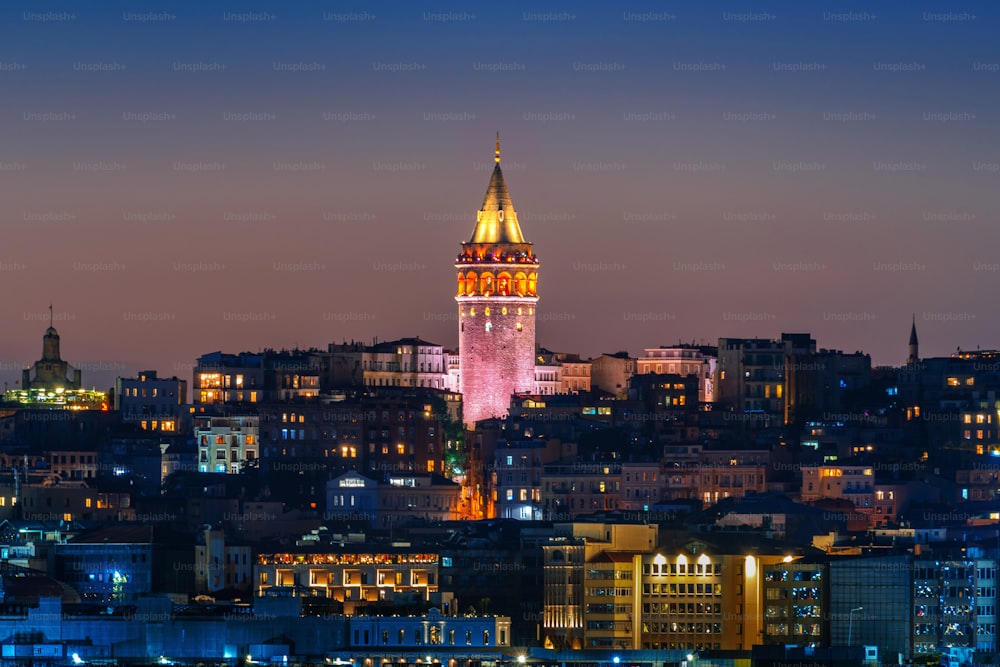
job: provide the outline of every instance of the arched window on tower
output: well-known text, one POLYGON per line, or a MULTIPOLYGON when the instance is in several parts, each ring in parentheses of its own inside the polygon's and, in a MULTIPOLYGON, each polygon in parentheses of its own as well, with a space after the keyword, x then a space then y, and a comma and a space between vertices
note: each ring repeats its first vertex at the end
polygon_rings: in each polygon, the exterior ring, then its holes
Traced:
POLYGON ((457 278, 457 296, 463 296, 465 292, 465 286, 466 286, 464 273, 459 272, 457 278))
POLYGON ((525 296, 527 292, 527 276, 522 271, 515 274, 513 281, 513 292, 519 296, 525 296))
POLYGON ((480 293, 487 297, 494 292, 494 278, 492 273, 484 272, 480 278, 480 293))
POLYGON ((537 273, 530 273, 528 276, 527 294, 530 296, 536 296, 537 280, 537 273))
POLYGON ((477 281, 478 283, 477 277, 475 272, 469 271, 466 275, 465 295, 476 295, 477 281))
POLYGON ((510 274, 502 271, 497 277, 497 294, 501 296, 508 296, 511 291, 511 286, 512 280, 510 274))

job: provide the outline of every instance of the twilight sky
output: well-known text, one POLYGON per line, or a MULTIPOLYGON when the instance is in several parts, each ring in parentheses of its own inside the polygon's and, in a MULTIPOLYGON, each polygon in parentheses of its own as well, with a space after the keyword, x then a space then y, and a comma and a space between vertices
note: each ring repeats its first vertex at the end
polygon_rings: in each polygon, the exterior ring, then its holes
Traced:
POLYGON ((230 3, 43 2, 23 0, 0 5, 0 278, 5 326, 0 341, 0 381, 14 383, 21 368, 38 358, 52 300, 64 358, 84 370, 84 383, 105 386, 145 367, 187 378, 200 353, 418 336, 453 347, 457 342, 453 258, 470 235, 490 174, 494 132, 501 132, 505 176, 524 231, 541 260, 538 343, 587 356, 672 343, 809 331, 822 347, 868 351, 877 365, 903 363, 911 313, 915 313, 924 357, 999 344, 994 295, 1000 282, 1000 122, 1000 6, 993 3, 638 3, 433 3, 250 2, 230 3))

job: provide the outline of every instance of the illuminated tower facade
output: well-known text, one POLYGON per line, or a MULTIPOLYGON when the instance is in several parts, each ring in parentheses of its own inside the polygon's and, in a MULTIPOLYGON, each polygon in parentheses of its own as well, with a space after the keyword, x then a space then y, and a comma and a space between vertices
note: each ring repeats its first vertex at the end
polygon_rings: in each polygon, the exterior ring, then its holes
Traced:
POLYGON ((502 174, 499 135, 496 144, 495 165, 471 240, 463 244, 456 261, 459 322, 460 388, 463 397, 463 420, 470 427, 478 420, 507 415, 511 393, 530 392, 534 389, 535 315, 539 263, 532 250, 532 244, 525 241, 502 174))

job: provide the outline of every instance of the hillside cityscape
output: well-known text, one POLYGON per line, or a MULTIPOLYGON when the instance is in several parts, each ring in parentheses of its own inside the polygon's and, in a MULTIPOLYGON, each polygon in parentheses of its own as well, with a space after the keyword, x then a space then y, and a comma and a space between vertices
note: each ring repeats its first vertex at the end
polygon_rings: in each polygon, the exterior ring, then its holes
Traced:
MULTIPOLYGON (((737 338, 670 344, 652 337, 648 348, 593 356, 549 349, 536 331, 536 306, 570 268, 541 261, 520 222, 503 174, 499 134, 485 196, 453 260, 456 288, 440 300, 456 307, 457 350, 424 339, 416 321, 412 337, 369 343, 341 340, 310 348, 212 351, 195 358, 190 378, 147 369, 99 390, 62 355, 75 347, 73 325, 57 328, 52 306, 39 360, 6 392, 0 412, 0 634, 3 664, 412 664, 481 667, 520 664, 598 666, 989 664, 997 648, 997 573, 1000 556, 1000 351, 976 348, 941 357, 921 357, 917 317, 897 323, 903 366, 873 366, 867 353, 824 348, 810 333, 774 331, 771 338, 737 338)), ((684 332, 666 324, 656 336, 684 337, 684 332)))

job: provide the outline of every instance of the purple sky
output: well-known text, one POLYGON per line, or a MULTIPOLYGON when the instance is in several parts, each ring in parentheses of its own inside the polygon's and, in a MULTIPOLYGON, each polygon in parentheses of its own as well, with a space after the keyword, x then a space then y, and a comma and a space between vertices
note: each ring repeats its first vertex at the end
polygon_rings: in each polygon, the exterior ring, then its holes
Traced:
POLYGON ((868 351, 877 365, 904 361, 911 313, 915 313, 924 356, 949 354, 957 347, 999 347, 993 297, 1000 280, 997 219, 1000 176, 998 9, 989 4, 917 5, 881 12, 858 5, 807 6, 770 0, 748 12, 734 3, 664 8, 639 3, 598 8, 496 6, 483 11, 454 6, 264 4, 237 14, 219 2, 194 10, 120 3, 98 9, 16 2, 0 9, 8 37, 0 46, 0 197, 0 271, 6 327, 0 341, 0 380, 11 382, 38 356, 52 300, 65 358, 101 387, 145 367, 186 377, 200 353, 417 335, 450 346, 457 343, 452 260, 470 233, 490 175, 494 131, 501 130, 505 177, 526 236, 541 259, 538 340, 548 348, 590 355, 678 342, 809 331, 822 347, 868 351))

